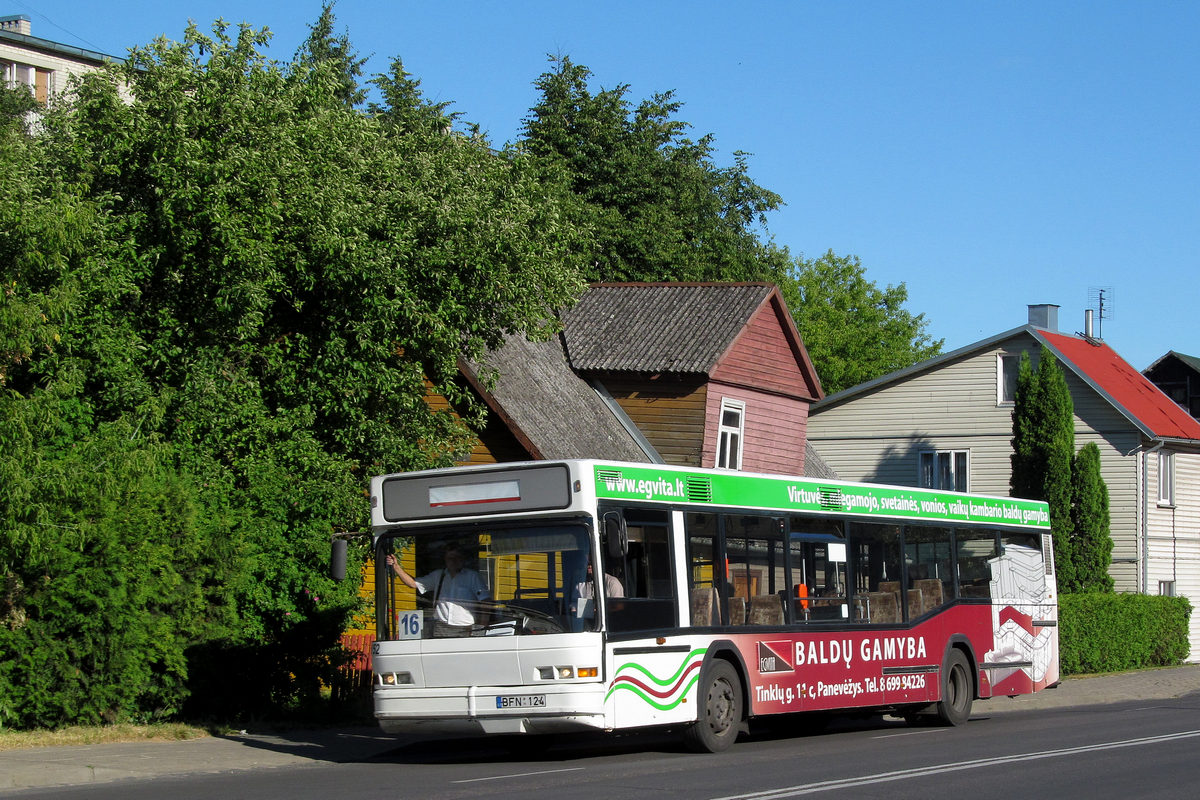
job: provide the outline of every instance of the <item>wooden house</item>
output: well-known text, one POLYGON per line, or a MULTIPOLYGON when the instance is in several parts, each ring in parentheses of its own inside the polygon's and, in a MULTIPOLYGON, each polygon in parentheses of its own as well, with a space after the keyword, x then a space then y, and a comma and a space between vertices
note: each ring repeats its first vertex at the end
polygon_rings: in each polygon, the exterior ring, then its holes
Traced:
MULTIPOLYGON (((1057 332, 1057 306, 1030 306, 1030 323, 823 399, 812 408, 807 436, 842 478, 1007 495, 1011 473, 1012 402, 1019 357, 1026 352, 1035 364, 1044 345, 1061 364, 1074 405, 1076 448, 1095 441, 1101 452, 1101 472, 1109 491, 1114 552, 1110 571, 1118 591, 1185 595, 1200 603, 1200 424, 1103 342, 1087 335, 1073 336, 1057 332)), ((1200 658, 1200 617, 1191 622, 1192 659, 1200 658)))
POLYGON ((1186 355, 1170 350, 1144 370, 1143 374, 1169 397, 1186 410, 1194 418, 1200 419, 1200 358, 1186 355))
POLYGON ((823 396, 819 380, 778 289, 768 284, 650 283, 644 284, 595 284, 564 317, 564 342, 571 369, 616 403, 666 463, 796 475, 817 474, 832 477, 807 446, 806 431, 809 406, 823 396))

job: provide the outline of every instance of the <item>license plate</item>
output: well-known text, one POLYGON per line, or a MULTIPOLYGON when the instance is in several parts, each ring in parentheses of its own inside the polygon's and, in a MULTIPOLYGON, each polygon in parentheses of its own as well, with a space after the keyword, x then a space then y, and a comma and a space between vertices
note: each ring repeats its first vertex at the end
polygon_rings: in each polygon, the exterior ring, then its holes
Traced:
POLYGON ((496 696, 496 708, 525 708, 546 707, 547 704, 545 695, 516 695, 512 696, 496 696))

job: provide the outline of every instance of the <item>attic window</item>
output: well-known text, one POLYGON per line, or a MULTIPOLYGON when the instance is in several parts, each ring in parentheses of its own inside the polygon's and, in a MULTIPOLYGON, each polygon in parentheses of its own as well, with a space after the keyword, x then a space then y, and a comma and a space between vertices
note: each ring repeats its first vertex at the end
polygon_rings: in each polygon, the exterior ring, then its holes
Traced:
POLYGON ((742 465, 742 444, 744 433, 745 403, 737 400, 722 399, 718 433, 716 468, 740 470, 742 465))

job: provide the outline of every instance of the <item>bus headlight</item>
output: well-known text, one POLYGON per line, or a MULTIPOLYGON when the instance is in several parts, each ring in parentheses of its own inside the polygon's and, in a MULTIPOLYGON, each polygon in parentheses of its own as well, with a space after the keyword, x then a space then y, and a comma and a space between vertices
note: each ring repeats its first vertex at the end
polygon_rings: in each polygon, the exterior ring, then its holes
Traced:
POLYGON ((537 668, 538 676, 540 680, 568 680, 577 677, 577 670, 572 666, 545 666, 537 668))
POLYGON ((376 674, 379 683, 384 686, 411 685, 414 683, 410 672, 383 673, 376 674))

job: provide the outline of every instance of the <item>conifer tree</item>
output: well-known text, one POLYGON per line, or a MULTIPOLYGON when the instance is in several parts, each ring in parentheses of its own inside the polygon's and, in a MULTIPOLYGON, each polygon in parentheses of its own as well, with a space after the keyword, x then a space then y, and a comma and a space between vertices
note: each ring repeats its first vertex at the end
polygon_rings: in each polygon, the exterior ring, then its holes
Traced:
POLYGON ((1027 353, 1021 355, 1013 416, 1013 444, 1011 488, 1013 496, 1045 500, 1048 504, 1055 545, 1055 560, 1060 591, 1073 591, 1077 585, 1074 568, 1071 504, 1071 472, 1074 449, 1074 425, 1073 404, 1061 368, 1048 348, 1043 346, 1036 369, 1031 366, 1027 353))
POLYGON ((1100 474, 1100 450, 1094 442, 1088 442, 1075 457, 1072 472, 1073 569, 1075 582, 1079 591, 1112 592, 1113 580, 1108 572, 1113 547, 1110 518, 1108 489, 1100 474))

